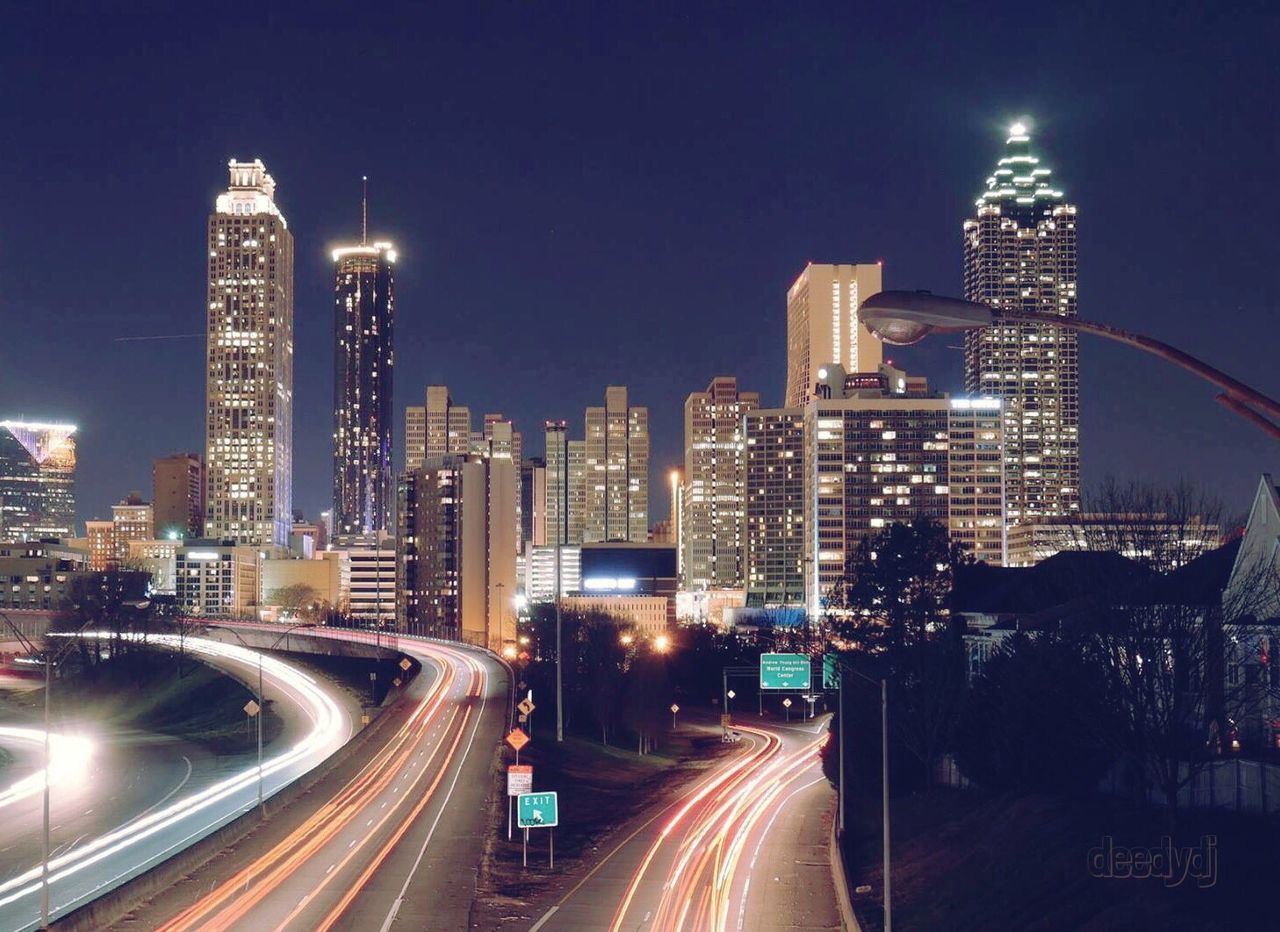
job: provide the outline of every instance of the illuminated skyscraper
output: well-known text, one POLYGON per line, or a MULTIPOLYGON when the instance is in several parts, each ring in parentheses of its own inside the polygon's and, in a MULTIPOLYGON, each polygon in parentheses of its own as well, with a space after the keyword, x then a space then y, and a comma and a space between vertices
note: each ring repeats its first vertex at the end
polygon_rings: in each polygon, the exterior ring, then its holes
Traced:
POLYGON ((333 516, 336 535, 367 534, 391 530, 395 491, 393 476, 393 378, 394 278, 395 248, 388 242, 367 243, 367 229, 362 222, 361 244, 336 248, 332 254, 335 265, 335 354, 333 516))
POLYGON ((472 417, 469 407, 454 405, 447 386, 433 385, 426 387, 425 406, 410 406, 406 408, 406 469, 417 469, 425 460, 437 458, 448 453, 466 453, 470 451, 472 417))
POLYGON ((627 541, 642 543, 648 542, 648 467, 649 451, 648 408, 630 406, 626 386, 608 386, 604 407, 588 407, 585 418, 586 494, 583 534, 583 542, 610 541, 627 541))
POLYGON ((546 513, 547 543, 574 546, 582 544, 585 503, 585 441, 568 439, 568 429, 565 421, 545 421, 546 497, 546 513))
POLYGON ((292 515, 293 289, 293 238, 274 199, 275 183, 261 161, 231 161, 229 190, 219 195, 208 221, 207 359, 206 382, 206 534, 212 538, 260 546, 287 546, 292 515))
POLYGON ((9 420, 0 422, 0 543, 16 543, 44 538, 69 538, 74 536, 75 512, 74 481, 76 462, 75 427, 71 425, 38 423, 9 420))
POLYGON ((861 302, 882 289, 882 271, 880 264, 819 264, 809 263, 787 292, 787 372, 785 390, 785 406, 799 407, 809 400, 815 380, 814 371, 817 366, 833 362, 851 371, 875 371, 882 359, 882 344, 856 318, 861 302))
POLYGON ((1079 391, 1077 333, 1048 323, 1053 317, 1074 317, 1077 313, 1076 209, 1050 181, 1051 172, 1032 154, 1027 126, 1017 122, 1008 133, 1006 149, 977 204, 976 216, 964 222, 965 297, 998 308, 1045 315, 1045 325, 1011 324, 965 333, 966 390, 1004 400, 1004 435, 1008 521, 1023 523, 1079 511, 1079 391))
POLYGON ((685 402, 685 459, 682 495, 682 513, 678 514, 683 586, 688 589, 741 587, 743 575, 743 542, 745 534, 745 445, 743 433, 744 414, 759 407, 759 393, 739 391, 735 377, 716 377, 704 391, 690 394, 685 402))

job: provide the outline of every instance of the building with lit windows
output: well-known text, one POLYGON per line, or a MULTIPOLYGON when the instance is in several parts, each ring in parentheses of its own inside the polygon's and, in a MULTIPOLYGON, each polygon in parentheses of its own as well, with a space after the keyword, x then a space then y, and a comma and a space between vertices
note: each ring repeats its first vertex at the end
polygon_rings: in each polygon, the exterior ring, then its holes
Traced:
POLYGON ((1005 481, 1009 522, 1034 523, 1043 518, 1071 514, 1080 508, 1079 377, 1077 333, 1053 325, 1052 319, 1077 315, 1077 210, 1052 183, 1051 172, 1032 151, 1026 125, 1018 122, 1011 127, 1003 154, 976 205, 976 215, 964 222, 965 297, 998 309, 1043 315, 1047 321, 1041 326, 1021 322, 965 332, 965 380, 968 393, 1001 398, 1004 404, 1005 481))
POLYGON ((520 484, 521 502, 521 541, 528 546, 538 547, 547 545, 547 472, 545 458, 525 458, 521 464, 521 480, 520 484))
POLYGON ((90 572, 84 552, 61 545, 44 542, 28 542, 19 544, 0 544, 0 610, 55 611, 70 594, 73 583, 90 572))
POLYGON ((0 543, 16 543, 52 538, 69 538, 74 535, 75 515, 74 483, 76 463, 75 425, 4 420, 0 422, 0 543))
POLYGON ((815 379, 814 370, 818 365, 833 362, 849 371, 874 372, 882 360, 882 345, 857 318, 857 310, 864 300, 882 289, 882 270, 880 264, 819 264, 809 263, 787 291, 787 367, 785 391, 785 407, 799 407, 808 402, 815 379))
POLYGON ((206 532, 212 539, 229 539, 254 546, 287 546, 292 515, 292 430, 294 329, 293 238, 275 201, 275 183, 261 161, 231 161, 229 190, 219 195, 208 221, 208 246, 206 410, 206 532))
POLYGON ((567 424, 563 421, 546 421, 544 425, 547 497, 547 543, 575 546, 582 544, 586 502, 586 453, 584 440, 569 440, 567 424))
POLYGON ((158 539, 154 540, 129 540, 127 547, 127 566, 150 574, 150 592, 154 594, 176 595, 176 563, 177 551, 182 545, 180 539, 158 539))
POLYGON ((952 399, 944 394, 930 392, 926 381, 882 364, 877 372, 846 374, 841 366, 826 363, 819 371, 813 398, 804 410, 805 456, 804 561, 806 569, 805 604, 813 614, 845 578, 848 565, 862 541, 891 524, 932 520, 947 528, 952 540, 981 547, 975 555, 999 565, 1003 561, 1003 520, 1000 471, 999 400, 983 398, 952 399), (953 517, 951 499, 953 483, 963 490, 957 512, 953 517), (953 428, 961 438, 952 457, 953 428))
POLYGON ((759 393, 740 391, 735 377, 725 376, 714 378, 705 391, 690 394, 685 403, 685 456, 682 486, 679 490, 680 566, 682 583, 685 589, 736 588, 742 585, 744 568, 745 508, 745 460, 744 415, 760 406, 759 393))
POLYGON ((204 474, 203 464, 197 453, 180 453, 155 460, 153 466, 152 506, 156 537, 169 539, 202 538, 205 517, 204 474))
POLYGON ((367 242, 367 230, 362 229, 361 244, 341 246, 331 252, 335 267, 335 343, 333 517, 336 535, 373 533, 392 530, 392 512, 394 504, 393 443, 393 396, 394 266, 397 253, 390 242, 367 242))
POLYGON ((607 386, 604 406, 587 408, 585 420, 585 506, 582 542, 617 541, 648 542, 648 475, 649 451, 648 408, 630 405, 626 386, 607 386))
POLYGON ((259 601, 259 580, 260 552, 256 547, 239 544, 231 539, 196 539, 185 541, 176 549, 174 587, 179 611, 192 616, 218 618, 252 618, 259 601))
POLYGON ((470 453, 472 418, 469 407, 455 405, 446 385, 427 386, 424 406, 410 406, 406 408, 406 469, 418 469, 426 460, 440 457, 450 453, 470 453))
POLYGON ((114 522, 110 520, 92 519, 86 522, 86 546, 88 557, 88 567, 91 571, 100 572, 114 568, 117 564, 114 531, 114 522))
POLYGON ((155 538, 152 505, 142 499, 139 493, 133 492, 124 501, 112 506, 112 516, 114 559, 117 565, 122 565, 128 561, 130 555, 129 542, 151 540, 155 538))
POLYGON ((449 453, 402 474, 398 482, 397 522, 397 627, 404 632, 466 641, 497 651, 515 640, 517 580, 516 569, 516 542, 519 530, 515 506, 515 464, 508 458, 449 453))
POLYGON ((745 460, 745 514, 744 569, 747 607, 757 609, 797 606, 804 603, 804 512, 805 508, 804 439, 804 411, 799 408, 752 409, 744 414, 745 460))

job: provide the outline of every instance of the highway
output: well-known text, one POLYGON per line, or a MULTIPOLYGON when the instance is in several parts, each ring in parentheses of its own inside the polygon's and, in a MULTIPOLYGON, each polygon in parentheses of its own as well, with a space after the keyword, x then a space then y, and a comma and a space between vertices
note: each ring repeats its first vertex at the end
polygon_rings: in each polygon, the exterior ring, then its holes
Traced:
POLYGON ((825 718, 795 726, 743 724, 733 727, 742 737, 739 747, 679 799, 644 819, 585 876, 582 881, 533 925, 533 930, 658 930, 662 932, 803 929, 838 929, 840 924, 826 847, 834 795, 822 773, 818 753, 826 737, 825 718))
MULTIPOLYGON (((509 687, 504 668, 481 652, 422 639, 383 635, 381 644, 419 659, 424 669, 407 687, 405 700, 387 710, 371 747, 331 773, 229 853, 204 866, 196 877, 180 883, 118 924, 120 929, 206 930, 455 929, 468 927, 476 874, 482 852, 486 804, 496 749, 509 718, 509 687)), ((319 629, 308 636, 372 640, 367 633, 319 629)))
MULTIPOLYGON (((254 807, 258 798, 259 767, 241 760, 231 772, 201 774, 204 779, 191 781, 191 759, 168 752, 130 754, 126 745, 112 744, 113 735, 83 734, 71 744, 62 739, 63 752, 54 756, 51 823, 61 834, 55 838, 55 855, 50 862, 50 915, 61 916, 135 877, 254 807), (63 825, 58 816, 78 813, 78 825, 63 825), (120 774, 131 773, 122 799, 120 774), (145 766, 162 758, 168 761, 152 769, 145 766), (92 801, 112 801, 99 809, 92 801)), ((285 661, 264 655, 262 665, 266 694, 286 721, 287 739, 265 756, 261 774, 264 796, 269 796, 306 773, 348 741, 355 729, 349 709, 336 692, 285 661)), ((18 866, 0 878, 0 929, 38 928, 40 913, 39 816, 40 792, 32 793, 29 781, 15 781, 0 790, 8 793, 0 845, 12 848, 6 864, 18 866)), ((259 654, 243 647, 188 637, 185 649, 249 682, 256 682, 259 654)), ((151 641, 175 648, 174 636, 150 635, 151 641)), ((21 744, 44 739, 41 731, 17 741, 21 744)), ((37 770, 36 788, 43 784, 43 775, 37 770)))

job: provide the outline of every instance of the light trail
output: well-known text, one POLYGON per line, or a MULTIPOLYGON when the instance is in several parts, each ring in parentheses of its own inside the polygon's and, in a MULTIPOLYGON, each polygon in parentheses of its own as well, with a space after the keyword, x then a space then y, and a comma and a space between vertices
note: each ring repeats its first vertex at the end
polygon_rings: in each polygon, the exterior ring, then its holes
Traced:
POLYGON ((754 737, 752 748, 700 785, 658 834, 631 878, 610 925, 611 932, 637 926, 634 920, 627 924, 627 915, 660 854, 669 851, 668 864, 655 907, 640 925, 671 932, 686 930, 726 932, 731 914, 742 916, 750 886, 750 872, 756 857, 744 869, 743 854, 752 838, 757 836, 756 853, 782 808, 794 794, 787 790, 811 769, 827 737, 811 740, 795 751, 784 752, 781 740, 771 731, 743 725, 737 729, 754 737), (740 907, 732 911, 736 892, 740 907))
MULTIPOLYGON (((258 927, 282 930, 296 922, 327 888, 360 858, 367 858, 357 878, 348 883, 322 920, 307 927, 325 930, 336 924, 436 795, 455 758, 473 715, 469 700, 484 697, 487 676, 483 666, 467 652, 425 642, 384 636, 382 643, 413 655, 437 668, 440 673, 404 723, 352 779, 284 839, 159 928, 165 932, 243 928, 254 918, 258 927), (288 883, 293 885, 288 894, 297 900, 279 922, 254 914, 268 896, 279 891, 288 883), (358 836, 343 847, 344 830, 368 817, 358 836), (413 777, 405 788, 396 787, 391 805, 380 797, 408 773, 413 777), (423 744, 440 728, 444 729, 425 761, 420 760, 423 744), (462 704, 451 699, 456 679, 467 676, 462 704), (304 870, 308 862, 335 859, 326 872, 304 870), (392 825, 396 829, 374 852, 366 852, 366 848, 392 825), (297 886, 304 876, 311 878, 309 887, 297 886)), ((357 633, 326 632, 323 636, 364 641, 357 633)))
MULTIPOLYGON (((60 788, 83 785, 95 747, 94 742, 86 736, 50 733, 49 738, 49 783, 51 787, 60 788)), ((42 768, 0 789, 0 809, 43 791, 46 768, 42 768)), ((43 759, 45 734, 43 729, 0 725, 0 741, 6 740, 36 747, 43 759)))
MULTIPOLYGON (((79 847, 49 860, 50 892, 59 899, 52 912, 58 916, 135 876, 225 824, 256 803, 256 795, 245 792, 256 787, 260 769, 256 764, 93 839, 79 847), (107 875, 89 877, 85 872, 98 865, 109 865, 107 875), (64 886, 74 879, 84 884, 68 894, 64 886)), ((239 662, 256 668, 259 663, 274 688, 288 690, 304 709, 313 727, 303 738, 279 754, 263 761, 261 779, 280 777, 267 796, 316 765, 350 737, 351 723, 336 702, 312 677, 282 660, 242 647, 211 640, 189 637, 182 639, 186 650, 217 660, 239 662)), ((6 909, 26 897, 38 897, 41 887, 41 868, 37 866, 0 884, 0 909, 6 909)), ((129 638, 176 649, 180 642, 178 636, 154 634, 129 638)), ((109 636, 106 632, 82 634, 83 637, 109 636)))

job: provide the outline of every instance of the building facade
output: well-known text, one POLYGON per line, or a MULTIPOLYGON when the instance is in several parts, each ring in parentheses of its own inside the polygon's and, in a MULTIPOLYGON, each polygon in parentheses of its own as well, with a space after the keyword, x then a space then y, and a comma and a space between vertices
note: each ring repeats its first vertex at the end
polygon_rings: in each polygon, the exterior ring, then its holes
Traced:
POLYGON ((1031 151, 1027 127, 1019 123, 1010 128, 1005 151, 977 204, 976 215, 964 222, 965 297, 1004 310, 1043 315, 1044 325, 1015 324, 968 331, 965 335, 965 380, 968 393, 1001 398, 1004 403, 1004 440, 1008 518, 1014 524, 1078 512, 1080 504, 1079 374, 1077 333, 1054 325, 1053 319, 1077 315, 1077 210, 1052 183, 1050 172, 1031 151))
POLYGON ((259 600, 259 552, 256 547, 239 544, 231 539, 197 539, 183 542, 175 552, 175 592, 179 610, 186 614, 199 617, 226 618, 251 618, 259 600))
POLYGON ((588 407, 585 419, 585 510, 583 528, 583 542, 612 541, 646 542, 648 538, 648 472, 649 450, 648 409, 630 405, 626 386, 608 386, 603 407, 588 407))
POLYGON ((153 466, 152 506, 156 537, 170 539, 198 538, 203 536, 205 515, 204 475, 203 464, 197 453, 180 453, 155 460, 153 466))
POLYGON ((75 531, 75 503, 74 486, 76 462, 75 425, 6 420, 0 422, 0 543, 18 543, 50 538, 71 538, 75 531))
POLYGON ((789 607, 803 604, 805 587, 804 554, 805 473, 804 412, 801 408, 754 409, 744 414, 745 456, 745 520, 744 565, 747 606, 758 609, 789 607))
POLYGON ((832 361, 850 371, 874 372, 882 360, 882 345, 857 318, 857 311, 862 301, 882 289, 882 270, 880 264, 819 264, 809 263, 787 291, 787 367, 784 402, 786 407, 799 407, 807 403, 813 388, 815 368, 832 361))
POLYGON ((292 509, 292 432, 294 328, 293 238, 275 201, 275 183, 260 160, 244 162, 231 161, 229 190, 219 195, 208 221, 208 248, 206 410, 206 533, 214 539, 229 539, 254 546, 287 546, 292 509))
POLYGON ((681 554, 680 563, 682 584, 686 589, 735 588, 743 585, 746 485, 744 415, 760 406, 759 393, 740 391, 734 377, 715 377, 704 391, 690 394, 685 403, 685 456, 682 485, 674 507, 681 554))
POLYGON ((0 609, 44 611, 55 611, 70 594, 76 579, 90 573, 84 552, 60 545, 40 542, 29 542, 20 544, 0 544, 0 609))
POLYGON ((91 571, 100 572, 114 568, 117 564, 114 530, 114 522, 110 520, 92 519, 86 522, 86 549, 88 556, 88 567, 91 571))
POLYGON ((422 467, 402 474, 398 484, 397 589, 397 625, 401 631, 465 641, 498 651, 515 641, 516 552, 515 465, 509 459, 460 453, 428 460, 422 467))
POLYGON ((521 541, 529 546, 538 547, 547 545, 547 470, 545 458, 527 458, 522 461, 520 489, 521 499, 521 541))
POLYGON ((336 534, 367 534, 391 530, 394 500, 393 453, 394 278, 395 248, 388 242, 367 243, 364 236, 360 244, 333 249, 335 268, 335 341, 333 518, 336 534))
POLYGON ((547 494, 547 543, 576 546, 583 542, 586 501, 586 457, 584 440, 569 440, 567 424, 563 421, 547 421, 544 427, 547 494))
POLYGON ((424 406, 411 406, 406 409, 406 470, 417 469, 428 459, 433 459, 452 453, 469 453, 472 430, 472 417, 469 407, 455 405, 446 385, 427 386, 424 406))
POLYGON ((142 500, 140 493, 135 492, 130 494, 126 499, 112 507, 113 543, 115 564, 120 565, 124 564, 130 559, 130 543, 136 541, 146 541, 155 539, 152 504, 142 500))

